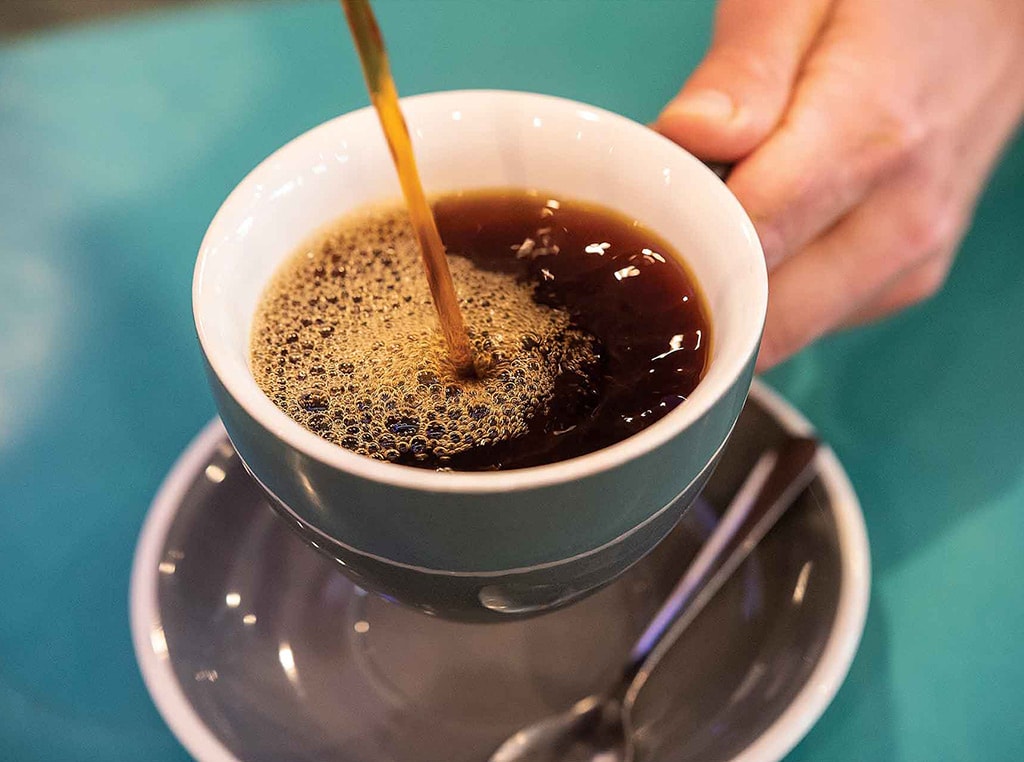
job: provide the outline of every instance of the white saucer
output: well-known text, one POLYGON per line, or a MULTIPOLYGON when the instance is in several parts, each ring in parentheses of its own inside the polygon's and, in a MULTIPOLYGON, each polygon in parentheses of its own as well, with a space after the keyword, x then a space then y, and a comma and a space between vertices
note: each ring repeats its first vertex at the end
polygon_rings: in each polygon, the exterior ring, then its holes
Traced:
MULTIPOLYGON (((614 673, 631 642, 715 522, 714 510, 693 509, 655 552, 603 591, 563 610, 526 621, 494 625, 458 624, 432 619, 363 593, 295 535, 268 505, 235 456, 218 420, 201 432, 176 463, 157 494, 139 540, 132 576, 131 618, 135 651, 147 686, 162 716, 188 751, 201 761, 264 760, 482 761, 512 731, 595 690, 614 673)), ((681 638, 640 695, 634 713, 642 759, 775 761, 791 750, 826 709, 846 675, 860 639, 868 606, 870 563, 866 532, 857 499, 835 454, 825 449, 818 458, 819 478, 681 638)), ((755 381, 747 407, 705 495, 713 506, 724 505, 758 453, 785 434, 809 432, 808 421, 765 385, 755 381)))

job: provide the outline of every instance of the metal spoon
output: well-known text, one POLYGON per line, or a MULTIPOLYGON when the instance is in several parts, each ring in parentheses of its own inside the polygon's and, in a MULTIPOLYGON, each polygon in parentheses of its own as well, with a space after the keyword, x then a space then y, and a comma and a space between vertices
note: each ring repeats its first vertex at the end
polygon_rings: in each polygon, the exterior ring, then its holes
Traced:
POLYGON ((618 681, 603 693, 585 697, 568 710, 528 726, 507 739, 491 756, 489 762, 611 762, 632 760, 633 750, 628 714, 637 694, 662 656, 812 480, 814 474, 813 463, 819 444, 815 438, 792 438, 760 458, 729 505, 716 528, 634 646, 618 681))

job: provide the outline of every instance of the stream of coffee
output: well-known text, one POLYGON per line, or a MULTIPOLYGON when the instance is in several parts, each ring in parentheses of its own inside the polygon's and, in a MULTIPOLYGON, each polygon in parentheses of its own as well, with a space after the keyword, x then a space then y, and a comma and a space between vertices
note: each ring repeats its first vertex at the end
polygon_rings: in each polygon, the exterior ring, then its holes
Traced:
POLYGON ((476 375, 473 353, 459 306, 443 244, 431 209, 426 199, 417 167, 407 126, 400 108, 397 90, 393 80, 383 40, 368 0, 341 0, 363 70, 372 103, 376 110, 396 168, 412 226, 420 248, 431 294, 451 360, 459 375, 469 377, 476 375))

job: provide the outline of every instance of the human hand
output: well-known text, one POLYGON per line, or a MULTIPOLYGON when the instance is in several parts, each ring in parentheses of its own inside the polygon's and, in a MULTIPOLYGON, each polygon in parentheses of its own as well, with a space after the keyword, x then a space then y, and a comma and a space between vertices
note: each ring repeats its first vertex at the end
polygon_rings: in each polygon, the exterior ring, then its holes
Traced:
POLYGON ((727 183, 755 221, 770 272, 769 309, 758 369, 767 369, 831 330, 875 319, 928 297, 941 287, 993 164, 1024 113, 1024 3, 1020 0, 720 0, 711 50, 675 99, 666 106, 654 127, 704 160, 737 163, 727 183))

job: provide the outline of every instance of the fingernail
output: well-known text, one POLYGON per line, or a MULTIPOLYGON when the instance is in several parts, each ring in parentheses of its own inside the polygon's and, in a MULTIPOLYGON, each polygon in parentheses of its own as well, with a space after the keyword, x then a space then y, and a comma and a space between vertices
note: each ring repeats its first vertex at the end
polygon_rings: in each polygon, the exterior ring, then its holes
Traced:
POLYGON ((717 122, 726 122, 732 120, 736 113, 736 105, 731 97, 721 91, 713 90, 699 90, 684 95, 671 103, 666 109, 665 116, 679 115, 689 117, 694 117, 717 122))

